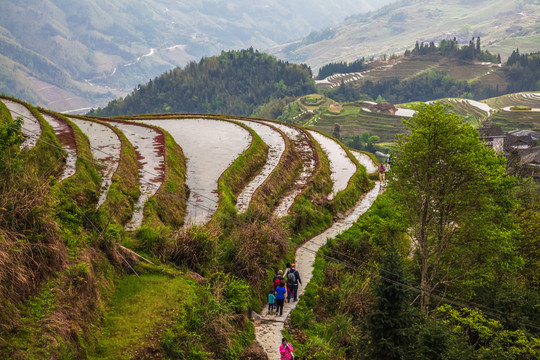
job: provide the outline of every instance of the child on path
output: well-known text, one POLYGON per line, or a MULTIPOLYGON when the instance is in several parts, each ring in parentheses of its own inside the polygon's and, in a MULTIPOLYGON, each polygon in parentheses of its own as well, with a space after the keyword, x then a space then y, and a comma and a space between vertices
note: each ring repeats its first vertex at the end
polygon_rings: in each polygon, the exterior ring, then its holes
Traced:
POLYGON ((282 338, 282 342, 280 346, 280 350, 281 360, 290 360, 294 358, 292 345, 291 344, 287 342, 286 338, 282 338))
POLYGON ((279 311, 279 315, 281 316, 283 312, 283 308, 285 297, 287 291, 284 286, 285 285, 283 279, 280 283, 280 285, 276 287, 275 293, 276 303, 276 316, 278 311, 279 311))
POLYGON ((271 291, 268 296, 268 313, 272 312, 274 310, 274 306, 276 297, 275 298, 274 292, 271 291))

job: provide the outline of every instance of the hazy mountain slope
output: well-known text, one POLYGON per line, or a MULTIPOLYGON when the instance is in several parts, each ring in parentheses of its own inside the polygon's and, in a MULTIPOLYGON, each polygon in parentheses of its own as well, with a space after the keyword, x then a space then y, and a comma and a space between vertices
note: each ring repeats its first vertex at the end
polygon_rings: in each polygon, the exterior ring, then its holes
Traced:
POLYGON ((330 3, 323 0, 285 2, 277 0, 254 2, 246 0, 225 1, 209 0, 182 1, 170 0, 120 0, 112 2, 103 0, 3 0, 0 5, 0 91, 60 110, 72 107, 90 106, 96 99, 95 93, 114 92, 107 94, 109 99, 119 94, 113 90, 126 91, 177 65, 183 65, 204 55, 213 55, 224 49, 254 47, 265 48, 298 38, 312 31, 340 22, 346 15, 375 9, 391 1, 362 0, 338 0, 330 3), (28 87, 30 77, 46 83, 28 87), (69 92, 67 96, 59 96, 59 88, 69 92))
POLYGON ((402 0, 367 14, 351 16, 341 24, 310 35, 302 40, 272 49, 271 53, 288 60, 305 62, 315 68, 332 61, 350 61, 363 57, 375 56, 383 54, 401 53, 413 47, 416 41, 436 41, 441 39, 456 37, 465 44, 474 36, 481 36, 483 48, 493 53, 500 53, 503 58, 509 56, 512 50, 518 47, 522 52, 531 52, 540 49, 540 1, 536 0, 519 1, 497 0, 468 0, 458 1, 432 0, 402 0))

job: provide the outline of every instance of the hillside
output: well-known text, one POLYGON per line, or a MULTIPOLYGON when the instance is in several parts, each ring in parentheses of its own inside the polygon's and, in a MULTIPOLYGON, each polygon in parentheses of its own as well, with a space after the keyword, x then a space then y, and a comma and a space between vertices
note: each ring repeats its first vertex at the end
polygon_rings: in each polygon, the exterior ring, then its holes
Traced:
POLYGON ((168 0, 130 1, 122 0, 112 3, 96 0, 82 0, 68 1, 56 0, 39 2, 7 0, 0 2, 0 92, 20 97, 56 110, 65 110, 99 105, 126 92, 175 66, 182 66, 201 57, 217 54, 223 49, 255 47, 266 48, 304 36, 310 31, 337 23, 347 15, 375 9, 389 2, 368 0, 359 1, 341 0, 331 3, 320 0, 293 2, 284 6, 280 1, 270 0, 255 3, 246 0, 224 3, 208 0, 183 2, 168 0))
POLYGON ((437 41, 455 37, 463 44, 468 42, 472 36, 482 36, 484 48, 495 54, 500 53, 503 58, 509 57, 512 51, 517 48, 525 52, 537 51, 540 40, 538 25, 540 17, 540 4, 536 1, 483 0, 452 2, 440 0, 419 1, 413 0, 401 0, 369 13, 351 16, 343 23, 309 35, 303 39, 271 49, 270 53, 290 61, 304 62, 316 69, 329 62, 344 61, 353 61, 360 58, 378 57, 383 54, 401 54, 407 49, 411 49, 417 41, 437 41))
POLYGON ((303 95, 315 91, 310 69, 306 66, 286 63, 252 49, 246 50, 224 52, 219 56, 204 58, 198 63, 192 62, 182 69, 176 68, 139 87, 123 99, 115 100, 102 109, 98 109, 91 113, 98 116, 106 116, 157 113, 186 112, 197 113, 218 113, 240 115, 251 115, 256 106, 264 104, 274 98, 303 95))
MULTIPOLYGON (((440 340, 437 350, 448 355, 469 353, 472 360, 497 353, 505 358, 536 358, 540 352, 537 323, 538 277, 538 185, 505 175, 504 161, 478 139, 478 132, 450 113, 428 118, 422 111, 444 111, 441 106, 425 106, 414 122, 439 121, 429 131, 438 131, 450 122, 451 129, 441 137, 442 151, 410 151, 405 155, 423 156, 421 163, 432 168, 415 173, 448 175, 429 183, 445 190, 450 182, 454 186, 446 201, 460 203, 447 221, 437 219, 436 228, 450 231, 453 238, 440 260, 442 278, 427 286, 444 287, 428 294, 434 300, 428 311, 412 299, 413 293, 421 293, 415 239, 406 233, 413 221, 406 217, 415 208, 399 202, 399 186, 416 180, 406 172, 403 181, 393 179, 412 168, 409 160, 393 155, 389 184, 370 181, 376 168, 373 155, 347 149, 342 143, 316 130, 266 120, 226 115, 168 114, 115 117, 66 116, 5 97, 0 97, 0 261, 0 357, 11 359, 143 359, 279 359, 278 344, 285 335, 299 356, 345 359, 387 359, 389 355, 374 344, 382 325, 371 316, 388 317, 407 325, 407 341, 402 341, 403 327, 391 336, 394 351, 430 358, 433 336, 440 340), (302 277, 298 300, 285 303, 283 314, 268 311, 266 304, 276 271, 294 262, 302 277), (470 335, 470 329, 486 329, 479 344, 470 335), (391 276, 390 291, 381 291, 381 282, 391 276), (431 161, 433 155, 454 162, 431 161), (473 157, 476 166, 462 166, 473 157), (455 220, 468 225, 456 229, 455 220), (392 252, 394 261, 383 255, 392 252)), ((321 106, 335 115, 375 104, 340 104, 316 94, 301 98, 299 105, 315 112, 321 106)), ((489 100, 493 106, 516 104, 536 105, 539 94, 517 94, 489 100)), ((440 146, 439 142, 412 140, 406 144, 440 146)), ((414 193, 402 192, 412 201, 418 201, 414 193)), ((467 111, 469 105, 486 108, 470 102, 459 110, 467 111)), ((390 320, 381 329, 395 329, 390 320)))

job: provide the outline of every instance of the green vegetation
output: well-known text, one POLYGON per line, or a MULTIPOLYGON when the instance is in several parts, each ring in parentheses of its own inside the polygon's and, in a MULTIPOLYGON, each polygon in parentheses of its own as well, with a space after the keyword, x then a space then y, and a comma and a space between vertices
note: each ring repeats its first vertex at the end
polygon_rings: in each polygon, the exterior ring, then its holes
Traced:
POLYGON ((537 323, 538 309, 533 305, 539 298, 536 280, 538 239, 533 234, 537 229, 534 215, 538 204, 538 186, 530 181, 517 185, 511 178, 505 177, 502 159, 481 145, 474 130, 454 115, 445 113, 442 105, 420 108, 420 115, 407 124, 412 127, 410 135, 404 137, 394 158, 389 187, 350 229, 330 240, 317 256, 313 278, 291 316, 291 322, 286 331, 287 340, 292 340, 296 356, 314 359, 418 359, 422 358, 467 359, 505 358, 514 359, 534 359, 540 355, 540 343, 537 323), (444 195, 450 181, 443 179, 446 174, 451 174, 457 163, 463 187, 454 184, 451 197, 444 195), (439 285, 432 291, 422 286, 424 269, 439 285), (423 219, 435 221, 436 225, 420 230, 423 219), (478 173, 490 171, 493 175, 475 180, 478 173), (462 200, 476 204, 461 208, 462 200), (422 236, 430 236, 427 245, 421 243, 422 236), (444 162, 449 165, 444 169, 438 167, 444 162), (474 188, 475 197, 467 193, 474 188), (456 162, 455 156, 466 157, 456 162), (462 151, 451 151, 459 146, 462 151))
POLYGON ((172 277, 156 274, 147 274, 139 277, 126 277, 118 283, 115 292, 108 305, 108 309, 103 322, 103 326, 100 330, 94 348, 89 355, 88 359, 131 359, 137 355, 141 356, 141 344, 157 345, 159 350, 159 340, 166 328, 171 326, 173 322, 177 317, 194 303, 194 286, 190 284, 185 277, 172 277))
POLYGON ((192 62, 183 69, 177 68, 166 73, 137 88, 134 92, 122 99, 112 101, 105 108, 95 110, 90 114, 100 116, 125 115, 151 113, 185 112, 200 113, 218 113, 234 115, 250 115, 256 107, 265 103, 274 98, 289 96, 299 96, 315 91, 310 69, 306 66, 291 64, 280 61, 273 57, 250 48, 249 50, 223 52, 220 56, 204 58, 198 63, 192 62))

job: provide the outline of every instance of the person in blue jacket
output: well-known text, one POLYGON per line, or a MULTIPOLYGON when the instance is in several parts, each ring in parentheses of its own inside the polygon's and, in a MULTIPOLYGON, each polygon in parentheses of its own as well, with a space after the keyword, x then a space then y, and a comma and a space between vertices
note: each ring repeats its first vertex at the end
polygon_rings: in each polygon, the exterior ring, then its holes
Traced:
POLYGON ((283 311, 284 302, 287 291, 285 287, 284 288, 285 282, 282 280, 280 283, 280 285, 276 287, 275 293, 276 301, 276 316, 279 310, 279 312, 280 317, 282 315, 283 311))

